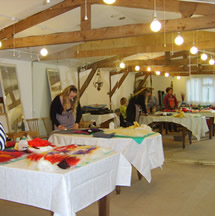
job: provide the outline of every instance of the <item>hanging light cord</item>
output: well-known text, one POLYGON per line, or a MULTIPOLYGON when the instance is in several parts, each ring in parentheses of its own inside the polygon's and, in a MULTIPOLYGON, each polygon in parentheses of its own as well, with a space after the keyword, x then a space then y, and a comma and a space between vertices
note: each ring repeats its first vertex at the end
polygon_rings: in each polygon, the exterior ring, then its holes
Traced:
POLYGON ((154 0, 154 17, 157 17, 156 8, 156 0, 154 0))
POLYGON ((85 18, 83 19, 88 20, 87 11, 87 0, 85 0, 85 18))
POLYGON ((166 18, 165 5, 165 0, 164 1, 164 47, 166 47, 166 23, 165 22, 166 18))

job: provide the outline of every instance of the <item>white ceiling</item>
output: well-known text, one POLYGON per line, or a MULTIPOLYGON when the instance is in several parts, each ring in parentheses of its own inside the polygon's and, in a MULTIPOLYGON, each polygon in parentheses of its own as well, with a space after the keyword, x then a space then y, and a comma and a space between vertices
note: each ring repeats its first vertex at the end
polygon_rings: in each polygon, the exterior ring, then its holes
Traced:
MULTIPOLYGON (((149 23, 152 19, 153 15, 153 11, 147 10, 112 6, 104 5, 93 5, 91 11, 91 21, 92 19, 91 28, 98 28, 110 26, 118 26, 130 24, 149 23)), ((0 0, 1 5, 0 10, 0 30, 16 22, 25 18, 48 8, 58 3, 62 2, 62 0, 51 0, 51 3, 47 4, 44 4, 44 0, 0 0)), ((15 35, 16 38, 21 37, 25 37, 35 35, 39 35, 50 34, 60 32, 67 32, 76 31, 80 30, 80 7, 72 10, 26 30, 19 33, 15 35)), ((40 57, 39 52, 42 47, 33 47, 29 48, 10 50, 0 50, 0 58, 13 58, 25 60, 29 61, 36 60, 40 57)), ((47 46, 49 54, 53 54, 57 52, 73 46, 78 45, 73 43, 74 44, 65 44, 61 45, 47 46)), ((158 19, 174 19, 182 17, 179 13, 157 12, 158 19)), ((64 63, 74 64, 75 66, 93 62, 96 58, 92 58, 88 59, 77 59, 65 60, 64 63)), ((139 54, 133 57, 137 59, 143 59, 143 55, 139 54)), ((151 54, 145 54, 144 58, 151 57, 151 54)), ((162 55, 162 53, 154 54, 155 56, 162 55)), ((102 58, 97 58, 98 61, 102 58)))

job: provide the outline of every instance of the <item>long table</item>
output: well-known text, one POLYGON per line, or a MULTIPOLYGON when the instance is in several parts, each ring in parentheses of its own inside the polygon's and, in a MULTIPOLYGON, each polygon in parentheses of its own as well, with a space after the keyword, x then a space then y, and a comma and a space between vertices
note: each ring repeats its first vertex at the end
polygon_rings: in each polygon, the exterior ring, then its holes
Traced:
POLYGON ((54 216, 75 216, 77 212, 94 202, 100 200, 100 209, 99 207, 100 216, 108 216, 107 195, 113 191, 116 185, 130 186, 131 174, 131 165, 121 154, 112 152, 103 157, 103 158, 78 168, 64 170, 60 170, 53 172, 37 171, 33 168, 28 166, 28 164, 25 159, 14 162, 8 164, 0 165, 0 174, 1 178, 0 191, 0 199, 16 202, 33 206, 54 212, 54 216))
MULTIPOLYGON (((189 114, 185 113, 183 118, 179 118, 172 116, 160 116, 156 115, 140 116, 140 118, 139 123, 148 125, 152 123, 161 123, 165 122, 174 123, 180 125, 185 129, 189 130, 197 139, 199 141, 202 136, 205 136, 205 133, 209 131, 206 121, 206 118, 203 116, 189 114)), ((185 142, 183 138, 183 148, 185 148, 185 142)))
POLYGON ((73 143, 83 145, 97 145, 102 147, 109 148, 114 151, 122 153, 125 157, 145 178, 150 183, 152 178, 151 175, 151 170, 158 167, 162 166, 164 161, 164 157, 162 139, 161 135, 159 133, 155 133, 155 134, 146 138, 139 144, 132 138, 109 138, 111 139, 103 138, 96 138, 91 135, 64 134, 58 133, 53 134, 49 137, 49 141, 54 144, 69 145, 73 143))
POLYGON ((213 135, 214 137, 214 132, 215 116, 215 111, 213 110, 207 110, 209 111, 205 110, 200 111, 202 110, 198 111, 192 111, 191 113, 195 115, 198 114, 202 116, 205 116, 208 120, 209 118, 209 137, 211 140, 213 135))

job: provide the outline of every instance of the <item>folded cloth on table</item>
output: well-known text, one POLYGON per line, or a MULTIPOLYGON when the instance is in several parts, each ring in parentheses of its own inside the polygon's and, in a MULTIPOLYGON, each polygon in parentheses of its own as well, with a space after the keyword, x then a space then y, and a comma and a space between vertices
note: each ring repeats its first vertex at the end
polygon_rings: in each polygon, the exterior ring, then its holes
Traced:
POLYGON ((118 135, 114 135, 114 137, 123 138, 130 138, 134 140, 137 144, 141 144, 142 142, 145 138, 150 136, 156 134, 156 132, 151 132, 153 133, 149 133, 141 137, 128 136, 118 135))
POLYGON ((88 129, 77 129, 61 130, 56 130, 51 133, 52 134, 84 134, 89 135, 94 133, 104 131, 98 128, 90 128, 88 129))
POLYGON ((97 132, 93 134, 93 137, 108 138, 110 138, 114 137, 114 133, 106 134, 103 132, 97 132))

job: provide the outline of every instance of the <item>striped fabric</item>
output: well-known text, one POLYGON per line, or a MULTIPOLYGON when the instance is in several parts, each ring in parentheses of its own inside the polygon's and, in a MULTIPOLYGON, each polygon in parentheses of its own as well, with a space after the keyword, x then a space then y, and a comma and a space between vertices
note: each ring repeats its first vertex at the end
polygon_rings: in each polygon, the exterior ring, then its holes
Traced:
POLYGON ((5 131, 1 123, 0 124, 0 150, 1 150, 5 149, 6 143, 6 136, 5 131))

